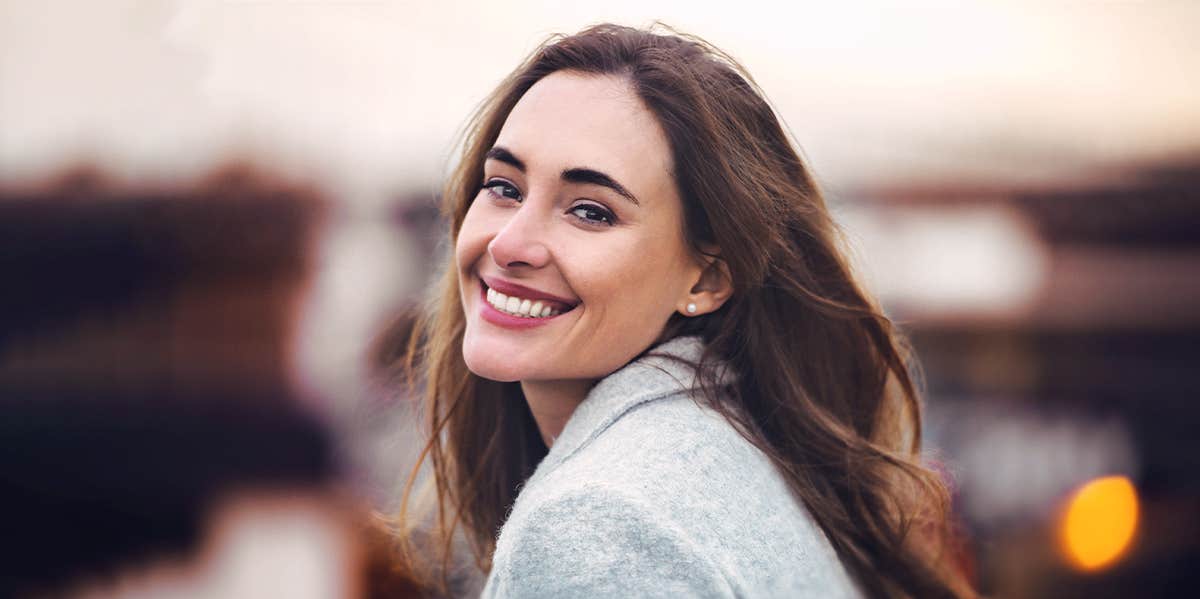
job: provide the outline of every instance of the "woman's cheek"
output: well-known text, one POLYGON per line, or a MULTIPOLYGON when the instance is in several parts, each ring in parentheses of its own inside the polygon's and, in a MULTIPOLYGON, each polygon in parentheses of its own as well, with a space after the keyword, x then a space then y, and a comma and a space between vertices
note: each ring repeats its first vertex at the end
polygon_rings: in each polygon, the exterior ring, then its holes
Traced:
POLYGON ((480 217, 480 210, 477 201, 468 211, 459 230, 455 245, 455 252, 458 265, 460 269, 465 271, 472 268, 486 250, 488 238, 483 221, 480 217))

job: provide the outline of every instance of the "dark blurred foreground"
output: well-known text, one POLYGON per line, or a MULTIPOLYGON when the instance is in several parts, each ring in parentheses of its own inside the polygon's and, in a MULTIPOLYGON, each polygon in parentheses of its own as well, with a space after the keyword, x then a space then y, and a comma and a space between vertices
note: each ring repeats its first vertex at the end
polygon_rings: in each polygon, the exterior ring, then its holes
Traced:
POLYGON ((0 375, 0 496, 3 500, 0 596, 59 597, 65 596, 328 597, 413 596, 412 589, 390 563, 391 542, 373 520, 368 506, 345 493, 340 455, 328 426, 295 393, 288 358, 297 305, 307 283, 311 244, 323 207, 314 193, 235 166, 185 189, 116 191, 84 169, 42 188, 4 191, 0 203, 0 375))

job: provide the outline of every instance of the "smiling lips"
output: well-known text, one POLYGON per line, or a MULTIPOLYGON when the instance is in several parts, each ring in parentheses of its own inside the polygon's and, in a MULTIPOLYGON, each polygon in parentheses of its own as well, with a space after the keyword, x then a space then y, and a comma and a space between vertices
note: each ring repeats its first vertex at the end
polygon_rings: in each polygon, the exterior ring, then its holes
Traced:
POLYGON ((483 298, 486 302, 485 312, 494 318, 488 318, 497 324, 512 325, 514 319, 527 326, 537 321, 545 321, 574 308, 577 304, 540 291, 491 277, 481 277, 484 284, 483 298), (494 311, 487 310, 490 306, 494 311))
POLYGON ((514 316, 532 318, 543 318, 553 316, 560 313, 549 305, 540 300, 533 301, 515 296, 508 296, 489 287, 486 291, 486 298, 489 303, 498 310, 514 316))

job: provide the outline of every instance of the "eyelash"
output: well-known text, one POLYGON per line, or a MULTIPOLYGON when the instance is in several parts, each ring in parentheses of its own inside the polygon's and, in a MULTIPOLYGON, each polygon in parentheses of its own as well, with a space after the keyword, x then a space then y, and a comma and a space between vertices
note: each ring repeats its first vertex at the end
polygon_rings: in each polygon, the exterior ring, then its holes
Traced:
MULTIPOLYGON (((588 226, 599 227, 608 227, 616 224, 616 217, 611 211, 597 204, 586 203, 573 206, 569 212, 579 221, 588 226), (598 215, 600 220, 577 215, 578 211, 586 211, 594 216, 598 215)), ((481 190, 487 190, 490 196, 496 199, 502 198, 520 202, 520 190, 509 182, 502 179, 492 179, 481 185, 481 190), (507 195, 510 190, 513 195, 507 195)))
POLYGON ((481 190, 488 190, 490 195, 498 198, 502 197, 515 200, 518 200, 520 192, 515 186, 508 182, 500 179, 493 179, 486 182, 481 186, 481 190), (514 192, 518 197, 509 196, 503 193, 498 193, 495 188, 505 188, 514 192))

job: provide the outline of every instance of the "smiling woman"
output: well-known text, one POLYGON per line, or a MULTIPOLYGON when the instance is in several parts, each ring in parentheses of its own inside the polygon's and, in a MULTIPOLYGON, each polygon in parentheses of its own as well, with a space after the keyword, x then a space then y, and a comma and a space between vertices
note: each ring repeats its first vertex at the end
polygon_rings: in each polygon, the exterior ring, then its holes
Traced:
POLYGON ((683 234, 683 205, 673 183, 670 145, 652 114, 638 99, 628 80, 622 77, 558 71, 538 81, 521 97, 507 118, 483 165, 483 184, 458 230, 456 256, 466 325, 462 348, 467 366, 473 373, 494 381, 518 382, 548 447, 591 384, 622 367, 653 344, 671 315, 688 303, 702 305, 705 312, 716 311, 732 291, 728 276, 714 277, 714 290, 696 289, 702 270, 716 260, 696 260, 683 234))
MULTIPOLYGON (((443 196, 455 247, 440 293, 410 341, 409 368, 424 389, 429 439, 422 457, 430 462, 443 584, 455 528, 461 525, 487 578, 486 597, 634 596, 970 596, 944 551, 945 493, 937 477, 918 463, 920 411, 903 341, 849 272, 824 202, 767 102, 736 63, 699 39, 603 24, 547 43, 501 85, 472 123, 461 161, 443 196)), ((420 520, 408 502, 414 472, 399 519, 403 533, 420 520)), ((410 567, 424 563, 405 533, 410 567)))

